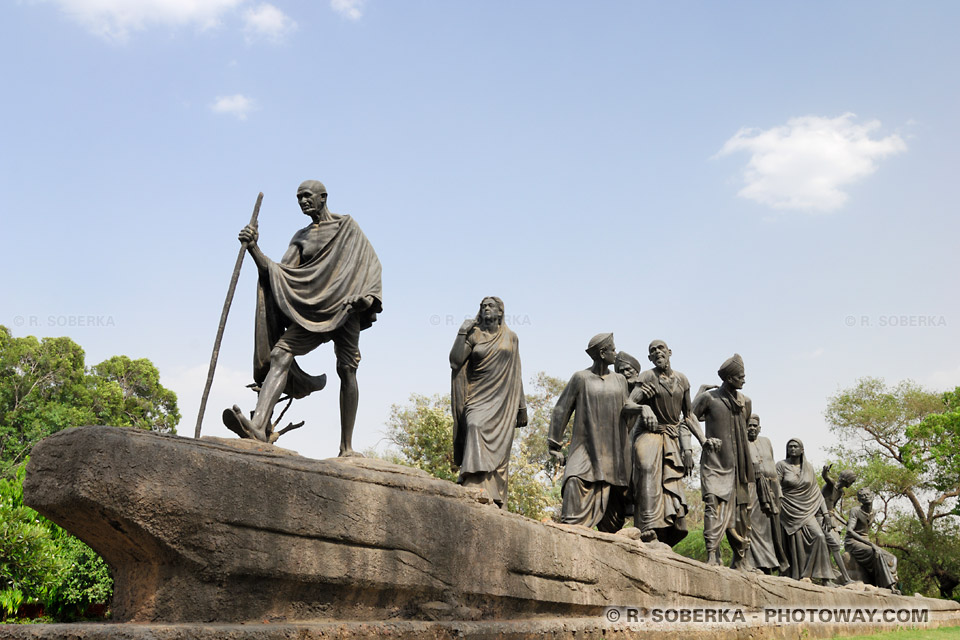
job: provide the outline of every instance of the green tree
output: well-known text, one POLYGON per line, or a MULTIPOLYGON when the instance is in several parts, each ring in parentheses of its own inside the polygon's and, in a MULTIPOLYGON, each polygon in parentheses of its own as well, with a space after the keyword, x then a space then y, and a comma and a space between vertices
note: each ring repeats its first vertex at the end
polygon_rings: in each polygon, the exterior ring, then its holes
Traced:
POLYGON ((960 515, 960 458, 957 454, 960 450, 960 387, 941 395, 943 410, 926 415, 918 424, 911 424, 905 429, 909 441, 903 450, 905 466, 912 471, 924 477, 925 488, 932 491, 936 497, 928 503, 926 516, 928 521, 937 519, 952 502, 952 515, 960 515))
POLYGON ((46 338, 41 341, 34 337, 14 338, 6 327, 0 326, 0 475, 6 475, 24 459, 33 445, 42 438, 66 427, 92 423, 95 417, 91 404, 82 348, 68 338, 46 338))
POLYGON ((97 416, 98 423, 110 426, 129 426, 164 433, 173 433, 180 418, 176 394, 161 385, 156 367, 147 359, 132 359, 126 356, 115 356, 92 367, 88 382, 92 390, 93 408, 97 416))
POLYGON ((458 475, 455 471, 453 451, 453 420, 450 410, 450 397, 437 395, 429 397, 413 393, 410 398, 410 405, 403 406, 393 405, 387 424, 387 440, 397 448, 397 453, 388 459, 421 469, 436 477, 455 482, 458 475))
MULTIPOLYGON (((703 532, 703 524, 702 521, 695 526, 691 526, 687 535, 673 547, 674 552, 680 555, 694 559, 705 563, 707 560, 707 554, 703 532)), ((724 565, 728 567, 732 560, 733 554, 732 550, 726 536, 721 538, 720 546, 721 560, 724 565)))
POLYGON ((894 551, 898 557, 898 571, 901 582, 911 593, 916 592, 956 599, 955 591, 960 581, 960 527, 954 518, 940 519, 931 526, 923 526, 916 518, 900 514, 890 523, 880 542, 894 551))
POLYGON ((5 476, 25 458, 34 444, 43 438, 65 428, 90 424, 134 427, 172 434, 180 418, 175 395, 160 384, 158 370, 149 360, 116 356, 87 369, 83 349, 68 337, 38 339, 32 336, 15 338, 6 327, 0 326, 0 476, 5 476))
POLYGON ((549 455, 547 442, 553 410, 557 399, 567 384, 565 380, 539 372, 532 381, 534 393, 526 395, 526 400, 528 411, 528 425, 524 434, 525 447, 532 453, 531 462, 548 473, 550 485, 555 485, 559 493, 559 484, 564 470, 562 466, 556 465, 556 459, 549 455))
MULTIPOLYGON (((549 427, 550 412, 556 397, 565 383, 541 373, 533 381, 534 393, 527 396, 529 426, 516 430, 511 455, 507 510, 540 520, 556 513, 559 502, 559 491, 555 470, 545 470, 550 462, 546 449, 546 438, 549 427)), ((410 397, 410 404, 402 406, 395 405, 388 420, 386 438, 394 448, 384 456, 388 460, 419 468, 439 478, 456 482, 458 471, 453 462, 452 419, 449 396, 435 395, 431 397, 415 394, 410 397)))
POLYGON ((22 602, 43 602, 56 586, 57 579, 65 566, 65 559, 57 553, 58 549, 42 519, 36 512, 23 504, 22 487, 25 465, 20 465, 12 477, 0 480, 0 618, 5 619, 15 615, 22 602))
POLYGON ((7 328, 0 325, 0 611, 4 617, 13 614, 21 604, 41 604, 61 621, 82 615, 90 604, 108 602, 113 587, 104 561, 79 540, 22 503, 22 485, 25 462, 33 445, 43 438, 65 428, 91 424, 137 428, 172 433, 180 417, 174 393, 161 386, 158 372, 150 360, 116 356, 87 369, 83 349, 68 337, 38 339, 32 336, 15 338, 7 328))
POLYGON ((21 604, 30 603, 42 604, 47 614, 64 621, 81 617, 91 605, 108 603, 112 592, 112 581, 105 562, 85 544, 23 503, 23 482, 26 466, 26 462, 20 464, 10 478, 0 479, 0 620, 14 617, 21 604))
POLYGON ((957 529, 957 499, 960 494, 960 469, 955 454, 960 446, 960 388, 947 394, 933 393, 908 380, 888 388, 881 379, 864 378, 854 387, 840 392, 829 400, 825 416, 839 443, 831 449, 843 465, 858 472, 859 484, 875 490, 883 502, 879 543, 895 551, 904 570, 900 577, 909 590, 931 593, 930 585, 935 583, 941 597, 951 597, 960 581, 960 547, 947 542, 957 529))

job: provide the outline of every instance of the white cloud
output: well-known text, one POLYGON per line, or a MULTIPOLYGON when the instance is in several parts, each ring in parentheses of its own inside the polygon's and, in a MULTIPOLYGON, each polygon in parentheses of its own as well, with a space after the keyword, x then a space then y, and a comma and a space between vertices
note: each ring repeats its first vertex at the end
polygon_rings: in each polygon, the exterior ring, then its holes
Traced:
POLYGON ((237 94, 230 96, 218 96, 214 102, 210 107, 212 111, 216 113, 233 115, 240 120, 245 120, 250 112, 256 110, 256 106, 253 100, 241 94, 237 94))
POLYGON ((352 20, 359 20, 363 14, 362 10, 366 0, 331 0, 330 3, 331 8, 345 18, 352 20))
POLYGON ((125 42, 131 31, 140 30, 154 24, 177 26, 193 25, 205 29, 217 26, 222 16, 240 5, 245 0, 45 0, 54 2, 66 14, 96 35, 111 41, 125 42))
POLYGON ((897 133, 879 139, 870 136, 882 126, 877 120, 857 125, 855 114, 848 113, 835 118, 808 116, 790 119, 787 124, 766 130, 743 128, 727 141, 717 155, 727 155, 739 151, 747 151, 752 155, 744 171, 745 186, 738 192, 739 196, 779 209, 834 210, 843 205, 849 197, 842 188, 875 172, 878 160, 906 150, 906 143, 897 133))
POLYGON ((284 37, 296 30, 297 26, 295 22, 275 6, 268 3, 264 3, 254 8, 247 9, 244 13, 244 30, 248 43, 258 39, 263 39, 273 42, 280 42, 284 37))

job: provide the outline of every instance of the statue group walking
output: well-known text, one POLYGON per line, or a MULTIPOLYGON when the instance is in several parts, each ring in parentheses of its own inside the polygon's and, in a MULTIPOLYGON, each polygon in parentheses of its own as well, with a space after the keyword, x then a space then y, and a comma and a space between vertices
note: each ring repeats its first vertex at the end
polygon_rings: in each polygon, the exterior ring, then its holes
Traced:
MULTIPOLYGON (((708 564, 721 565, 721 540, 726 537, 733 552, 731 567, 830 582, 852 580, 842 555, 846 551, 867 581, 894 590, 897 581, 894 557, 869 540, 874 495, 866 488, 857 493, 859 504, 843 519, 837 505, 856 477, 845 471, 835 480, 824 467, 822 492, 799 439, 788 440, 785 459, 775 463, 771 441, 763 436, 751 399, 742 393, 746 378, 743 359, 736 353, 717 369, 721 385, 705 385, 693 396, 688 378, 671 366, 672 351, 662 339, 649 343, 647 371, 635 357, 617 351, 612 333, 600 333, 586 343, 590 366, 573 374, 554 406, 547 440, 550 455, 563 467, 560 522, 617 532, 631 516, 641 540, 675 545, 687 535, 689 509, 682 480, 694 472, 693 438, 701 447, 699 470, 704 511, 703 534, 708 564), (842 542, 838 532, 846 524, 842 542)), ((352 217, 329 212, 325 185, 308 179, 297 190, 298 204, 311 223, 294 234, 280 262, 271 261, 259 248, 256 223, 243 227, 238 237, 258 268, 253 387, 257 394, 256 406, 247 416, 237 404, 223 411, 224 424, 241 437, 273 443, 279 435, 273 415, 279 401, 302 398, 325 387, 327 376, 313 376, 300 369, 296 358, 332 341, 340 385, 340 456, 358 455, 351 448, 359 395, 356 373, 360 362, 359 338, 382 310, 381 265, 371 245, 352 217)), ((481 301, 478 313, 460 326, 450 352, 454 455, 460 485, 477 487, 483 500, 504 508, 508 500, 509 464, 515 429, 527 425, 518 336, 505 324, 504 301, 491 295, 481 301)))
MULTIPOLYGON (((616 349, 612 333, 601 333, 590 339, 585 350, 591 361, 589 368, 574 373, 555 403, 547 440, 550 455, 562 466, 560 522, 618 532, 631 515, 640 539, 675 545, 687 535, 688 507, 682 480, 695 470, 692 442, 695 438, 701 447, 699 470, 704 510, 704 539, 708 564, 721 565, 721 541, 725 536, 732 550, 731 567, 835 584, 852 581, 843 557, 844 549, 860 568, 863 579, 892 590, 896 588, 895 559, 869 540, 873 495, 861 489, 862 504, 850 513, 843 542, 837 504, 856 477, 846 471, 834 482, 825 467, 823 492, 797 438, 787 442, 785 459, 776 462, 770 438, 760 436, 761 425, 750 398, 741 392, 746 380, 743 358, 735 353, 717 369, 721 385, 703 385, 693 398, 688 378, 671 367, 672 351, 663 340, 653 340, 647 349, 652 368, 644 370, 637 358, 616 349)), ((526 424, 517 336, 503 325, 503 301, 490 296, 482 301, 478 315, 461 326, 450 354, 456 461, 461 467, 458 483, 480 487, 490 502, 503 506, 507 500, 508 464, 514 429, 526 424)))

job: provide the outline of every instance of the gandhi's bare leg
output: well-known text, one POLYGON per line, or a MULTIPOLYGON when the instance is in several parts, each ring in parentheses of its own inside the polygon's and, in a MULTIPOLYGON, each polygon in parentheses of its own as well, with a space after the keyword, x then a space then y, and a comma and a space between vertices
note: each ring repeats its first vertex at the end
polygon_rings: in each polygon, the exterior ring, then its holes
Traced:
POLYGON ((289 352, 275 347, 270 353, 270 365, 268 373, 261 387, 254 415, 251 421, 251 427, 257 436, 257 440, 268 441, 269 435, 268 430, 275 406, 285 388, 289 371, 295 357, 289 352))
POLYGON ((355 368, 337 362, 337 372, 340 379, 340 407, 341 429, 340 457, 347 457, 357 455, 352 448, 352 435, 354 430, 358 406, 359 394, 355 368))

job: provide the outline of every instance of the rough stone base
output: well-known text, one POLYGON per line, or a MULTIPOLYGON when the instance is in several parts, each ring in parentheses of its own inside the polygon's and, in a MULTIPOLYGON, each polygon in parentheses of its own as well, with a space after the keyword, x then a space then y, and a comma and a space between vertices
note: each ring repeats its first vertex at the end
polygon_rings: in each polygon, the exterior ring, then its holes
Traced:
MULTIPOLYGON (((401 640, 494 640, 500 638, 511 640, 527 640, 573 638, 580 640, 626 640, 630 639, 657 640, 806 640, 876 633, 904 628, 893 625, 786 624, 684 625, 605 624, 594 619, 564 619, 555 618, 502 622, 338 622, 303 624, 255 624, 203 625, 190 623, 165 625, 153 624, 0 625, 0 638, 12 640, 326 640, 333 638, 355 640, 382 638, 401 640)), ((960 624, 960 619, 955 619, 947 624, 960 624)), ((955 628, 960 638, 960 627, 955 628)))
MULTIPOLYGON (((25 502, 90 544, 110 564, 115 580, 113 612, 117 621, 161 624, 69 626, 69 638, 310 638, 391 634, 397 637, 524 637, 528 634, 610 636, 635 631, 654 632, 652 624, 610 625, 603 622, 607 607, 740 609, 750 618, 767 608, 921 609, 930 611, 930 625, 960 624, 960 605, 952 601, 902 596, 860 584, 837 588, 710 566, 679 555, 661 545, 577 527, 537 522, 479 502, 479 492, 431 477, 421 471, 368 459, 311 460, 270 445, 218 439, 197 440, 110 427, 85 427, 63 431, 39 443, 33 450, 24 487, 25 502), (250 623, 239 626, 213 626, 209 623, 250 623)), ((779 627, 748 621, 717 625, 714 637, 786 638, 821 627, 826 637, 837 632, 835 626, 810 624, 779 627)), ((663 638, 712 627, 681 623, 656 631, 663 638)), ((23 635, 45 631, 16 628, 17 637, 56 637, 23 635)), ((862 625, 843 625, 846 632, 868 629, 862 625)))

